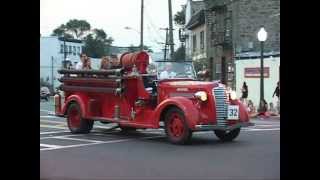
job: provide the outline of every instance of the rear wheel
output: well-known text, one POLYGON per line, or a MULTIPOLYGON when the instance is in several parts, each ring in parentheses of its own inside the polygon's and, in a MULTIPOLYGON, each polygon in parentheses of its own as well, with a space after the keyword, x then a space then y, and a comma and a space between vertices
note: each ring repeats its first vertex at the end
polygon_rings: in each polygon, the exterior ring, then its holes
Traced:
POLYGON ((230 131, 218 130, 214 130, 215 135, 222 141, 227 142, 234 140, 239 134, 241 129, 240 128, 236 128, 236 129, 230 131))
POLYGON ((170 109, 169 109, 165 116, 165 131, 170 142, 174 144, 185 144, 189 142, 192 136, 192 132, 189 128, 186 122, 184 114, 180 109, 176 108, 172 108, 170 109))
POLYGON ((83 119, 80 107, 79 106, 77 103, 73 103, 69 105, 67 115, 67 123, 71 133, 89 133, 93 127, 94 121, 90 120, 83 119))

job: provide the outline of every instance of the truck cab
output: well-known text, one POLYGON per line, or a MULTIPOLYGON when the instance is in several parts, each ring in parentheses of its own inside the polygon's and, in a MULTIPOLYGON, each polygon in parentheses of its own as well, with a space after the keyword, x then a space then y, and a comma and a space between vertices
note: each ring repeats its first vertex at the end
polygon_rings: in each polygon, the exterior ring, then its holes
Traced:
POLYGON ((58 94, 55 98, 56 106, 56 115, 66 117, 69 128, 72 133, 89 133, 92 128, 95 121, 100 121, 106 123, 116 123, 123 131, 139 129, 154 128, 160 128, 163 123, 165 131, 170 142, 177 144, 184 144, 190 141, 193 133, 200 131, 213 131, 221 141, 230 141, 236 138, 239 134, 241 128, 253 125, 250 121, 245 107, 235 96, 235 92, 228 92, 223 84, 216 82, 210 82, 198 81, 191 61, 160 61, 154 62, 156 69, 149 69, 149 55, 145 52, 137 52, 135 53, 125 53, 120 56, 119 62, 120 66, 116 68, 108 70, 71 70, 63 69, 58 72, 64 75, 60 80, 62 83, 61 89, 64 93, 64 104, 58 94), (69 76, 74 73, 78 76, 69 76))

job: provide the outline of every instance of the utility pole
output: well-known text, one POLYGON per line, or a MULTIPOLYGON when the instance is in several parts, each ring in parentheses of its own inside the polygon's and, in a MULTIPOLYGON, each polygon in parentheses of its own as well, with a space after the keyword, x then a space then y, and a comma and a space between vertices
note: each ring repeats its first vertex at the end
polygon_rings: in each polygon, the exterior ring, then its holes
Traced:
POLYGON ((144 9, 143 11, 144 5, 144 0, 141 0, 141 23, 140 38, 140 50, 143 51, 143 19, 144 9))
POLYGON ((170 29, 166 28, 166 35, 165 44, 164 55, 164 59, 166 62, 167 58, 167 53, 168 39, 168 30, 170 29))
POLYGON ((164 54, 164 61, 168 60, 167 59, 167 46, 170 44, 168 42, 169 28, 160 28, 160 30, 166 30, 166 37, 165 41, 164 45, 165 43, 164 54))
POLYGON ((170 49, 170 53, 171 59, 173 59, 174 49, 173 31, 172 18, 172 7, 171 0, 168 0, 169 14, 169 39, 170 49))
POLYGON ((51 79, 52 91, 54 91, 54 61, 53 63, 54 59, 52 55, 51 57, 51 79))

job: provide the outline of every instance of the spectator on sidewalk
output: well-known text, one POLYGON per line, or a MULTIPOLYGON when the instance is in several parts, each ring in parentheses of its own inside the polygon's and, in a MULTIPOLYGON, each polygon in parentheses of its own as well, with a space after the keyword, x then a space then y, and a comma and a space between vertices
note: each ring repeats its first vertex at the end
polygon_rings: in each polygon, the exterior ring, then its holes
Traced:
POLYGON ((272 97, 274 97, 275 94, 278 98, 277 102, 277 106, 276 107, 279 114, 280 114, 280 83, 278 80, 277 85, 277 86, 274 92, 272 97))
POLYGON ((257 114, 256 109, 252 101, 250 99, 248 102, 247 110, 249 114, 249 115, 251 118, 256 117, 257 117, 258 113, 257 114))
POLYGON ((270 116, 277 116, 278 115, 277 111, 272 102, 270 102, 269 105, 270 108, 269 109, 270 116))
POLYGON ((278 80, 277 85, 277 86, 274 92, 272 97, 274 97, 275 94, 278 98, 279 101, 280 99, 280 84, 278 80))
POLYGON ((276 108, 279 115, 280 115, 280 100, 278 100, 277 103, 276 108))
POLYGON ((241 90, 242 92, 242 97, 240 97, 244 100, 242 102, 247 104, 248 91, 248 87, 246 83, 247 82, 244 82, 241 90))
POLYGON ((258 109, 258 116, 262 118, 268 118, 270 116, 268 112, 268 105, 265 99, 264 99, 260 101, 260 105, 258 109))

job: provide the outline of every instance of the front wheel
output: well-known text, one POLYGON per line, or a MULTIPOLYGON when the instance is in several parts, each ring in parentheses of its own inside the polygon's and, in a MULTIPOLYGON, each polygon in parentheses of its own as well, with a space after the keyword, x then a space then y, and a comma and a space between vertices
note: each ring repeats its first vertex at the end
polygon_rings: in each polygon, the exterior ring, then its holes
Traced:
POLYGON ((89 133, 93 127, 94 121, 90 120, 83 119, 79 105, 77 103, 73 103, 69 105, 67 115, 67 123, 71 133, 89 133))
POLYGON ((236 129, 230 131, 218 130, 214 130, 215 135, 222 141, 227 142, 234 140, 239 134, 241 129, 240 128, 236 128, 236 129))
POLYGON ((192 132, 189 128, 186 122, 184 114, 180 109, 176 108, 172 108, 170 109, 169 109, 165 116, 165 131, 170 142, 174 144, 185 144, 189 142, 192 136, 192 132))

